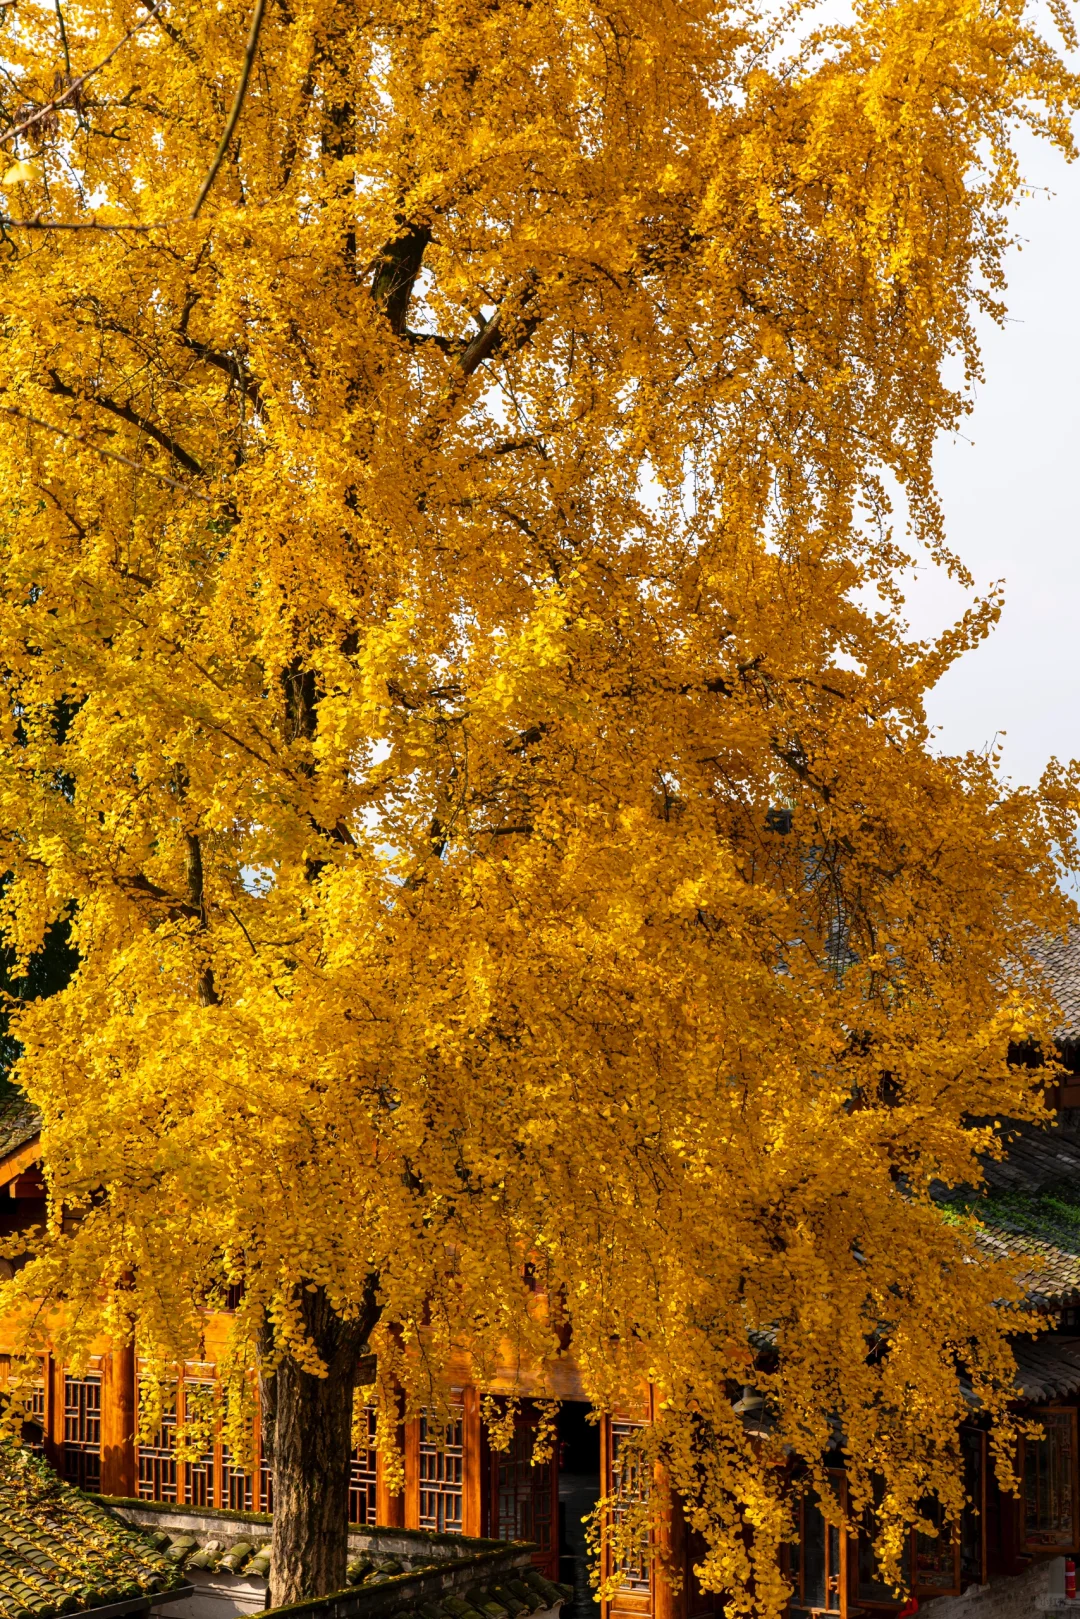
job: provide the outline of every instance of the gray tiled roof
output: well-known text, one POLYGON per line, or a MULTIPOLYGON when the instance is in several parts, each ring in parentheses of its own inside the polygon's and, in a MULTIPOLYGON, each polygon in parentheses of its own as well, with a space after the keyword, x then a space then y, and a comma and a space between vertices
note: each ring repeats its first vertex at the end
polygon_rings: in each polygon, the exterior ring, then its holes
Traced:
MULTIPOLYGON (((551 1582, 528 1564, 531 1545, 370 1527, 362 1532, 369 1545, 351 1557, 347 1570, 348 1588, 321 1600, 300 1603, 282 1612, 325 1615, 325 1619, 528 1619, 533 1614, 550 1614, 573 1596, 572 1587, 551 1582)), ((260 1589, 268 1583, 270 1565, 269 1520, 237 1514, 231 1522, 218 1513, 208 1525, 204 1513, 169 1504, 170 1527, 146 1532, 149 1541, 166 1563, 201 1590, 214 1589, 218 1575, 240 1575, 260 1589)), ((145 1520, 157 1503, 115 1503, 117 1513, 136 1513, 145 1520)))
POLYGON ((1063 1020, 1055 1032, 1057 1039, 1063 1044, 1070 1044, 1080 1040, 1080 927, 1069 928, 1064 938, 1051 938, 1040 946, 1038 954, 1054 994, 1063 1014, 1063 1020))
POLYGON ((1006 1194, 1016 1191, 1040 1193, 1064 1184, 1074 1185, 1080 1196, 1080 1141, 1060 1128, 1042 1128, 1031 1124, 1018 1122, 1008 1125, 1005 1135, 1007 1155, 999 1161, 985 1159, 982 1165, 987 1186, 994 1192, 1006 1194))
POLYGON ((144 1599, 183 1583, 177 1572, 154 1548, 147 1536, 59 1478, 42 1459, 4 1441, 0 1445, 0 1619, 51 1619, 52 1615, 86 1612, 134 1599, 144 1599))
POLYGON ((979 1244, 994 1257, 1011 1260, 1013 1273, 1026 1294, 1030 1305, 1037 1309, 1053 1309, 1080 1305, 1080 1257, 1044 1239, 1003 1229, 986 1221, 979 1236, 979 1244))
POLYGON ((21 1091, 9 1083, 0 1083, 0 1160, 32 1140, 40 1131, 40 1116, 21 1091))
POLYGON ((1068 1129, 1013 1122, 1002 1132, 1007 1154, 1000 1160, 983 1158, 984 1186, 975 1191, 963 1188, 942 1194, 942 1203, 971 1212, 981 1225, 981 1245, 994 1256, 1014 1260, 1013 1269, 1035 1307, 1042 1309, 1080 1305, 1080 1140, 1068 1129))
POLYGON ((1080 1338, 1061 1338, 1051 1333, 1039 1338, 1014 1340, 1012 1345, 1017 1363, 1017 1384, 1026 1399, 1041 1402, 1061 1398, 1080 1391, 1080 1338))

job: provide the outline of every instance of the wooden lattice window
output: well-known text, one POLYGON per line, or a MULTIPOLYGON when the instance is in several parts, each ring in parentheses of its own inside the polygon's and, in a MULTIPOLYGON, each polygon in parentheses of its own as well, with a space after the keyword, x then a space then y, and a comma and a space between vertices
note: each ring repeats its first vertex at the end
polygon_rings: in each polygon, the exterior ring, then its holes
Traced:
POLYGON ((46 1414, 44 1364, 41 1357, 37 1357, 31 1382, 28 1389, 25 1382, 26 1367, 13 1367, 12 1357, 8 1354, 0 1354, 0 1408, 6 1409, 11 1395, 13 1382, 19 1382, 21 1397, 25 1402, 25 1419, 22 1425, 22 1444, 35 1454, 43 1454, 46 1414))
POLYGON ((493 1539, 530 1541, 537 1548, 532 1557, 533 1565, 547 1577, 557 1580, 559 1571, 558 1496, 557 1447, 553 1447, 549 1460, 532 1464, 540 1423, 539 1408, 526 1401, 516 1412, 508 1450, 487 1452, 488 1466, 485 1530, 493 1539))
POLYGON ((64 1430, 63 1459, 64 1475, 67 1481, 91 1492, 99 1492, 101 1481, 101 1377, 93 1372, 80 1377, 64 1374, 64 1430))
POLYGON ((419 1452, 419 1528, 446 1533, 463 1533, 463 1412, 461 1407, 451 1407, 445 1423, 425 1412, 420 1417, 419 1452))
MULTIPOLYGON (((649 1500, 649 1484, 642 1461, 635 1447, 628 1446, 628 1441, 641 1430, 642 1424, 631 1421, 612 1419, 610 1426, 610 1468, 613 1527, 625 1524, 638 1507, 649 1500)), ((651 1584, 648 1553, 642 1548, 639 1552, 623 1557, 619 1566, 622 1577, 622 1588, 625 1592, 644 1595, 650 1593, 651 1584)))
MULTIPOLYGON (((186 1505, 214 1508, 219 1505, 216 1487, 216 1460, 213 1440, 196 1460, 187 1462, 184 1471, 184 1500, 186 1505)), ((185 1376, 183 1387, 185 1422, 205 1424, 214 1416, 216 1421, 217 1384, 207 1378, 193 1378, 185 1376)))
POLYGON ((221 1445, 221 1506, 233 1511, 248 1512, 253 1511, 253 1479, 251 1473, 233 1466, 228 1446, 221 1445))
POLYGON ((1077 1509, 1077 1416, 1075 1408, 1051 1407, 1034 1413, 1043 1431, 1042 1439, 1023 1439, 1021 1463, 1023 1490, 1023 1542, 1028 1550, 1065 1552, 1078 1549, 1077 1509))
POLYGON ((348 1509, 350 1523, 362 1526, 373 1526, 376 1522, 377 1482, 377 1455, 375 1444, 377 1414, 373 1407, 364 1407, 361 1416, 361 1442, 352 1452, 350 1464, 348 1509))
POLYGON ((272 1465, 267 1456, 260 1451, 259 1468, 260 1498, 260 1512, 272 1514, 274 1509, 273 1478, 273 1470, 272 1465))
POLYGON ((37 1454, 43 1454, 46 1415, 44 1370, 43 1365, 39 1375, 30 1388, 26 1422, 23 1426, 23 1442, 28 1449, 37 1454))
POLYGON ((177 1499, 177 1465, 175 1453, 177 1418, 177 1385, 173 1383, 162 1390, 162 1406, 158 1428, 150 1443, 137 1443, 137 1495, 142 1499, 174 1503, 177 1499))
POLYGON ((551 1554, 553 1542, 554 1495, 553 1490, 554 1469, 551 1461, 533 1465, 532 1459, 537 1431, 536 1423, 522 1422, 516 1424, 507 1451, 492 1452, 492 1493, 494 1538, 510 1541, 516 1540, 533 1542, 541 1554, 551 1554))

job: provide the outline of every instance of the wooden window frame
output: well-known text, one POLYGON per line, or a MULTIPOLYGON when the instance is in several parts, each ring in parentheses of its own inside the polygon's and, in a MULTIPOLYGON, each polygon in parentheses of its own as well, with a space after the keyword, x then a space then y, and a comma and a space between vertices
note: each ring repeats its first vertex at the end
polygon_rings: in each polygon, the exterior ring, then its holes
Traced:
MULTIPOLYGON (((613 1415, 604 1415, 601 1419, 601 1497, 612 1500, 617 1495, 614 1464, 616 1434, 645 1427, 648 1419, 643 1415, 618 1412, 613 1415)), ((611 1599, 603 1604, 603 1619, 610 1619, 616 1615, 644 1616, 654 1614, 656 1595, 656 1574, 650 1559, 647 1566, 648 1580, 641 1582, 637 1589, 629 1585, 621 1586, 611 1599)), ((612 1571, 610 1547, 604 1546, 602 1570, 605 1580, 609 1578, 612 1571)))
MULTIPOLYGON (((801 1612, 824 1616, 828 1619, 848 1619, 851 1584, 854 1570, 851 1554, 851 1537, 824 1519, 824 1579, 826 1606, 813 1605, 806 1600, 805 1586, 806 1564, 804 1553, 806 1512, 809 1502, 805 1491, 800 1497, 798 1506, 799 1562, 796 1585, 789 1605, 801 1612), (837 1597, 837 1606, 827 1606, 829 1596, 833 1591, 837 1597)), ((848 1491, 846 1473, 843 1469, 828 1468, 825 1473, 836 1491, 841 1511, 846 1514, 848 1510, 848 1491)))
MULTIPOLYGON (((168 1381, 167 1388, 172 1393, 171 1412, 163 1402, 161 1423, 153 1445, 143 1445, 136 1437, 135 1450, 135 1494, 138 1499, 179 1505, 181 1498, 180 1465, 175 1456, 176 1432, 179 1421, 180 1399, 180 1383, 178 1378, 168 1381), (161 1481, 163 1472, 171 1468, 171 1479, 164 1487, 161 1481), (150 1476, 148 1481, 143 1478, 144 1463, 148 1465, 150 1476), (144 1493, 144 1485, 147 1481, 152 1485, 152 1493, 144 1493), (171 1488, 171 1495, 161 1493, 163 1488, 171 1488)), ((138 1401, 142 1380, 139 1376, 136 1387, 136 1396, 138 1401)))
POLYGON ((485 1443, 483 1449, 486 1474, 483 1491, 485 1511, 481 1528, 486 1537, 495 1540, 525 1540, 538 1546, 532 1558, 532 1565, 550 1579, 557 1580, 559 1563, 558 1468, 558 1440, 554 1441, 552 1458, 535 1470, 531 1460, 525 1464, 523 1453, 528 1446, 530 1455, 540 1423, 540 1413, 532 1400, 525 1400, 517 1410, 510 1453, 497 1451, 485 1443), (529 1507, 537 1505, 547 1509, 533 1518, 529 1515, 529 1507), (537 1527, 546 1527, 548 1542, 546 1548, 537 1527), (519 1510, 523 1502, 527 1503, 524 1528, 519 1510), (512 1521, 505 1509, 513 1501, 512 1521))
POLYGON ((77 1377, 66 1367, 61 1368, 60 1377, 61 1398, 62 1472, 66 1480, 91 1493, 100 1493, 103 1455, 102 1436, 102 1398, 104 1379, 101 1357, 95 1356, 81 1375, 77 1377), (91 1440, 69 1437, 70 1426, 73 1420, 85 1426, 87 1411, 85 1396, 78 1406, 69 1404, 69 1388, 78 1388, 87 1391, 92 1387, 97 1388, 97 1407, 90 1415, 96 1421, 97 1435, 96 1446, 91 1440), (88 1469, 86 1459, 79 1465, 74 1465, 77 1457, 97 1459, 97 1469, 88 1469), (90 1473, 96 1473, 96 1482, 89 1478, 90 1473), (72 1410, 78 1414, 72 1419, 72 1410))
POLYGON ((1021 1550, 1028 1556, 1055 1556, 1068 1555, 1080 1550, 1080 1470, 1078 1466, 1078 1427, 1076 1406, 1063 1403, 1052 1403, 1030 1414, 1033 1420, 1039 1421, 1048 1416, 1068 1416, 1071 1432, 1071 1474, 1072 1534, 1068 1542, 1029 1539, 1027 1527, 1027 1465, 1029 1446, 1046 1443, 1046 1439, 1034 1441, 1021 1437, 1019 1448, 1019 1477, 1020 1481, 1019 1524, 1021 1550))
POLYGON ((406 1450, 408 1526, 440 1534, 465 1534, 467 1432, 465 1403, 459 1398, 450 1400, 447 1414, 451 1424, 459 1429, 460 1437, 440 1451, 435 1441, 426 1439, 426 1413, 407 1424, 406 1450), (425 1495, 440 1499, 458 1499, 459 1515, 452 1528, 436 1527, 425 1521, 425 1495), (445 1474, 447 1460, 460 1463, 460 1479, 440 1477, 424 1478, 424 1462, 430 1457, 436 1460, 435 1474, 445 1474))
MULTIPOLYGON (((974 1579, 982 1586, 988 1582, 987 1507, 987 1436, 985 1431, 970 1424, 963 1424, 962 1433, 977 1440, 979 1452, 977 1498, 965 1502, 964 1515, 973 1512, 979 1525, 979 1569, 967 1579, 974 1579)), ((920 1599, 961 1594, 966 1584, 963 1566, 964 1517, 959 1526, 954 1526, 952 1534, 954 1575, 950 1586, 924 1584, 919 1580, 918 1559, 918 1533, 912 1528, 909 1540, 909 1574, 911 1594, 920 1599)), ((883 1614, 894 1612, 901 1606, 901 1599, 885 1599, 859 1595, 858 1550, 862 1534, 856 1529, 849 1552, 849 1600, 853 1607, 883 1614)))
MULTIPOLYGON (((913 1528, 911 1532, 911 1591, 917 1598, 960 1595, 961 1589, 961 1539, 960 1526, 954 1523, 947 1528, 952 1555, 952 1576, 949 1586, 923 1583, 919 1577, 919 1532, 913 1528)), ((936 1541, 931 1541, 932 1546, 938 1544, 945 1530, 944 1524, 936 1541)))
POLYGON ((376 1415, 375 1408, 366 1405, 362 1408, 367 1427, 367 1443, 352 1449, 349 1467, 349 1498, 348 1513, 350 1526, 369 1527, 376 1525, 378 1508, 378 1454, 374 1447, 376 1415))
MULTIPOLYGON (((979 1526, 979 1556, 978 1583, 985 1586, 988 1582, 988 1546, 987 1523, 988 1499, 988 1438, 985 1430, 970 1424, 963 1424, 960 1433, 976 1437, 979 1442, 979 1470, 978 1499, 967 1503, 964 1513, 975 1512, 979 1526)), ((963 1537, 963 1520, 960 1527, 961 1549, 961 1588, 964 1582, 962 1541, 963 1537)))
POLYGON ((233 1464, 228 1446, 222 1442, 219 1436, 216 1448, 219 1479, 219 1496, 224 1510, 248 1513, 254 1512, 254 1494, 258 1468, 251 1470, 239 1468, 233 1464))
MULTIPOLYGON (((45 1356, 38 1354, 35 1358, 37 1362, 37 1372, 28 1385, 29 1398, 21 1435, 21 1442, 24 1448, 35 1454, 44 1455, 49 1438, 47 1393, 48 1373, 45 1356), (40 1431, 36 1435, 29 1432, 32 1427, 40 1431)), ((8 1352, 1 1352, 0 1357, 0 1406, 6 1409, 11 1396, 12 1364, 18 1357, 8 1352)))
MULTIPOLYGON (((209 1450, 196 1462, 185 1461, 178 1466, 178 1492, 184 1506, 198 1510, 219 1510, 221 1498, 219 1475, 219 1449, 216 1422, 209 1450), (203 1501, 197 1499, 197 1481, 205 1481, 207 1499, 203 1501)), ((178 1400, 182 1402, 184 1424, 189 1420, 188 1403, 188 1388, 213 1389, 215 1401, 219 1398, 219 1381, 212 1366, 200 1363, 194 1371, 186 1364, 181 1370, 179 1381, 178 1400)))
MULTIPOLYGON (((895 1614, 902 1605, 904 1599, 863 1596, 859 1590, 859 1552, 863 1537, 863 1530, 857 1526, 850 1540, 849 1553, 849 1601, 853 1608, 881 1615, 895 1614)), ((908 1572, 914 1590, 914 1560, 915 1556, 914 1533, 908 1535, 907 1552, 909 1564, 908 1572)))

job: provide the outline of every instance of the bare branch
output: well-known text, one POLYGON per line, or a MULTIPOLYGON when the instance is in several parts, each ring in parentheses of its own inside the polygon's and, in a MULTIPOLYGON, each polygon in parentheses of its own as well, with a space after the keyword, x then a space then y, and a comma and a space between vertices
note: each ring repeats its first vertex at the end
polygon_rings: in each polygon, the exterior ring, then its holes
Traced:
POLYGON ((238 122, 246 92, 266 5, 266 0, 256 0, 241 76, 222 138, 209 171, 204 181, 192 210, 191 219, 196 219, 215 180, 238 122))

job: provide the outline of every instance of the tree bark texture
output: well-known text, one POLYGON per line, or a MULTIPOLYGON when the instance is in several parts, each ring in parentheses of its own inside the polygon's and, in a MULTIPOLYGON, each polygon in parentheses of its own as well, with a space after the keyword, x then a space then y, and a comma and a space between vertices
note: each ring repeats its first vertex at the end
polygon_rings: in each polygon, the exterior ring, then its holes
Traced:
POLYGON ((273 1441, 274 1513, 270 1599, 272 1607, 315 1598, 345 1588, 348 1551, 348 1497, 353 1397, 359 1357, 377 1318, 377 1307, 371 1302, 355 1320, 343 1321, 331 1308, 321 1288, 303 1295, 303 1314, 313 1342, 328 1371, 324 1378, 302 1370, 290 1356, 283 1359, 274 1378, 276 1401, 273 1441))

